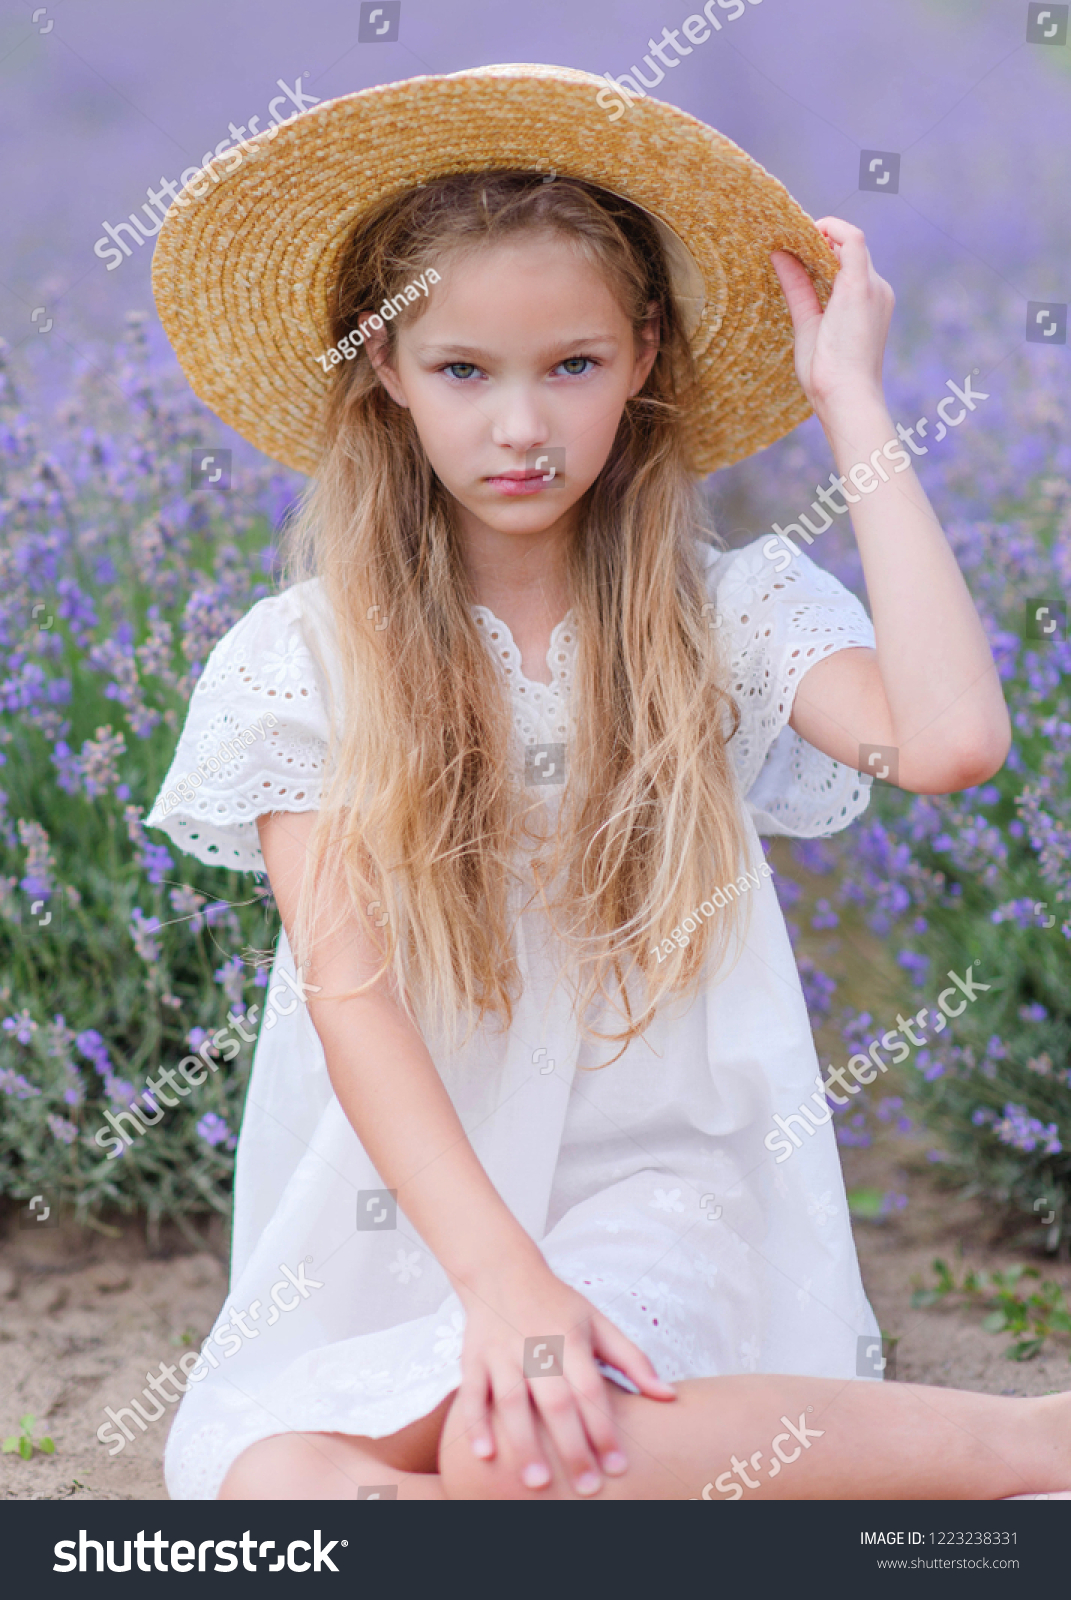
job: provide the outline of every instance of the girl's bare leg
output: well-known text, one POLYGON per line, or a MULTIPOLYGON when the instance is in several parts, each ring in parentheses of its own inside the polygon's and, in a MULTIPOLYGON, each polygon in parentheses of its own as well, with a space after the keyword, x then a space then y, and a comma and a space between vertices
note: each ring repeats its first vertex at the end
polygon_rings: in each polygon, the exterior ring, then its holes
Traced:
MULTIPOLYGON (((1071 1393, 1034 1399, 1008 1398, 922 1385, 775 1375, 743 1375, 683 1381, 672 1404, 629 1394, 606 1381, 606 1404, 618 1421, 630 1467, 624 1477, 605 1478, 596 1499, 732 1499, 735 1484, 745 1499, 996 1499, 1071 1488, 1071 1393)), ((454 1412, 446 1417, 439 1457, 442 1489, 447 1499, 578 1499, 540 1423, 540 1441, 555 1475, 547 1489, 530 1491, 520 1483, 520 1466, 497 1434, 498 1455, 490 1463, 475 1458, 454 1412)))
POLYGON ((218 1497, 222 1500, 250 1500, 357 1499, 359 1490, 396 1487, 398 1499, 444 1499, 437 1467, 437 1449, 444 1420, 454 1398, 452 1393, 431 1413, 393 1435, 375 1439, 335 1433, 281 1433, 262 1440, 246 1449, 229 1468, 218 1497))

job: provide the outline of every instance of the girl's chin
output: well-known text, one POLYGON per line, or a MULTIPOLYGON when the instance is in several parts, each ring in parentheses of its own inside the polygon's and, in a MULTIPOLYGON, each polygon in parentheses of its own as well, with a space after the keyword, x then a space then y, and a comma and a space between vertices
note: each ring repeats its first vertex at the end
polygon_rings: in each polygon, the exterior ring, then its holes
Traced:
POLYGON ((576 503, 572 495, 566 505, 556 494, 553 498, 544 493, 514 494, 498 492, 482 481, 478 493, 468 492, 463 496, 449 492, 461 508, 480 523, 497 531, 529 534, 547 531, 559 525, 576 503))

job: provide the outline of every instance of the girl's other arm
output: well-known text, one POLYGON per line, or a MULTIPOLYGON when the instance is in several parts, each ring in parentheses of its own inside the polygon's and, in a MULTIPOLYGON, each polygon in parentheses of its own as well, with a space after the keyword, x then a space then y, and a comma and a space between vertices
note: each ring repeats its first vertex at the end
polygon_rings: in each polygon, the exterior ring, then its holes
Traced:
MULTIPOLYGON (((537 1405, 573 1480, 598 1483, 597 1456, 608 1471, 623 1470, 619 1439, 602 1399, 602 1380, 594 1360, 596 1352, 629 1375, 642 1391, 658 1398, 674 1398, 674 1391, 659 1381, 647 1359, 584 1299, 553 1276, 536 1244, 515 1219, 478 1160, 418 1028, 405 1014, 388 972, 361 996, 338 998, 370 978, 380 965, 370 936, 351 915, 343 921, 344 890, 323 906, 324 927, 340 926, 317 941, 304 978, 320 990, 307 1001, 335 1094, 381 1179, 450 1277, 467 1312, 461 1396, 474 1450, 485 1457, 495 1453, 490 1411, 514 1442, 528 1470, 547 1483, 551 1477, 537 1442, 531 1407, 537 1405), (522 1354, 526 1337, 557 1332, 567 1336, 564 1378, 542 1377, 530 1395, 523 1371, 522 1354)), ((316 813, 270 813, 257 818, 263 856, 288 937, 293 927, 316 813)))
MULTIPOLYGON (((774 252, 773 260, 796 328, 796 371, 829 440, 841 486, 829 492, 846 501, 859 548, 876 637, 876 650, 846 649, 813 665, 798 688, 790 724, 806 741, 849 767, 860 767, 860 744, 896 750, 899 787, 918 793, 950 793, 983 782, 1002 766, 1011 743, 1010 720, 986 635, 954 555, 912 465, 902 468, 902 456, 914 460, 886 408, 881 379, 882 355, 894 301, 891 288, 874 270, 862 231, 835 217, 818 223, 842 263, 824 314, 804 267, 788 253, 774 252), (889 440, 898 448, 892 458, 882 453, 889 440)), ((914 449, 928 449, 930 434, 916 424, 914 449)))

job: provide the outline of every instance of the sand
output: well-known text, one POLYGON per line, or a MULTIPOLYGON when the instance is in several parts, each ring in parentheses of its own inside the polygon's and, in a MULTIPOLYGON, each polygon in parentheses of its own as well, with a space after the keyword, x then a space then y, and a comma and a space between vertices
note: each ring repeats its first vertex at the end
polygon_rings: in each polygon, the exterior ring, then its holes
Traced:
MULTIPOLYGON (((117 1239, 67 1225, 34 1234, 20 1228, 13 1209, 0 1255, 0 1433, 13 1432, 19 1415, 32 1411, 57 1444, 55 1456, 0 1456, 0 1495, 7 1499, 165 1499, 161 1461, 171 1410, 113 1456, 97 1436, 107 1406, 117 1409, 141 1394, 148 1373, 178 1359, 207 1335, 225 1295, 224 1237, 217 1228, 201 1253, 164 1229, 160 1255, 150 1256, 142 1228, 132 1219, 120 1224, 117 1239)), ((1002 1355, 1011 1338, 983 1331, 980 1310, 942 1307, 914 1310, 910 1304, 913 1276, 927 1273, 934 1255, 989 1269, 1029 1260, 1071 1290, 1071 1269, 1041 1256, 1028 1238, 1014 1245, 993 1238, 994 1215, 977 1203, 951 1199, 918 1163, 910 1174, 900 1167, 902 1148, 844 1151, 847 1185, 869 1184, 909 1193, 909 1207, 883 1223, 855 1221, 854 1229, 866 1286, 884 1333, 898 1336, 895 1378, 1000 1394, 1039 1394, 1071 1386, 1066 1338, 1027 1364, 1010 1362, 1002 1355)))

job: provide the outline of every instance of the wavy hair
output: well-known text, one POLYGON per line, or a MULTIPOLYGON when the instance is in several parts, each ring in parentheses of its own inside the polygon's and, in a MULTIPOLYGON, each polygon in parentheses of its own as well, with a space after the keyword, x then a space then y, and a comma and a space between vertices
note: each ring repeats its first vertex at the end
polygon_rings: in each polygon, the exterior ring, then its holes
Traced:
POLYGON ((287 576, 293 582, 318 577, 331 611, 342 697, 335 714, 327 784, 312 840, 295 930, 295 958, 306 965, 321 925, 314 909, 341 877, 381 964, 358 994, 388 971, 408 1014, 420 1024, 434 1017, 454 1048, 490 1015, 510 1027, 522 980, 513 949, 511 885, 543 904, 559 941, 581 1031, 627 1048, 671 997, 689 998, 723 965, 742 916, 735 902, 708 919, 692 912, 740 872, 746 844, 727 744, 739 723, 708 601, 697 541, 718 542, 702 525, 700 490, 684 465, 680 425, 696 376, 656 228, 645 212, 591 183, 530 173, 460 173, 405 192, 359 220, 341 252, 328 300, 332 341, 355 347, 358 320, 393 296, 397 318, 386 323, 389 354, 394 356, 397 328, 421 314, 400 291, 433 268, 442 276, 473 252, 534 232, 564 236, 604 277, 641 340, 653 299, 660 313, 658 356, 640 393, 627 401, 608 459, 584 498, 566 561, 577 638, 567 773, 555 828, 532 827, 543 811, 512 759, 512 713, 506 680, 475 622, 451 499, 431 468, 408 410, 389 398, 363 350, 337 367, 325 404, 323 457, 288 535, 287 576), (623 1029, 602 1032, 603 1007, 622 1004, 623 1029))

